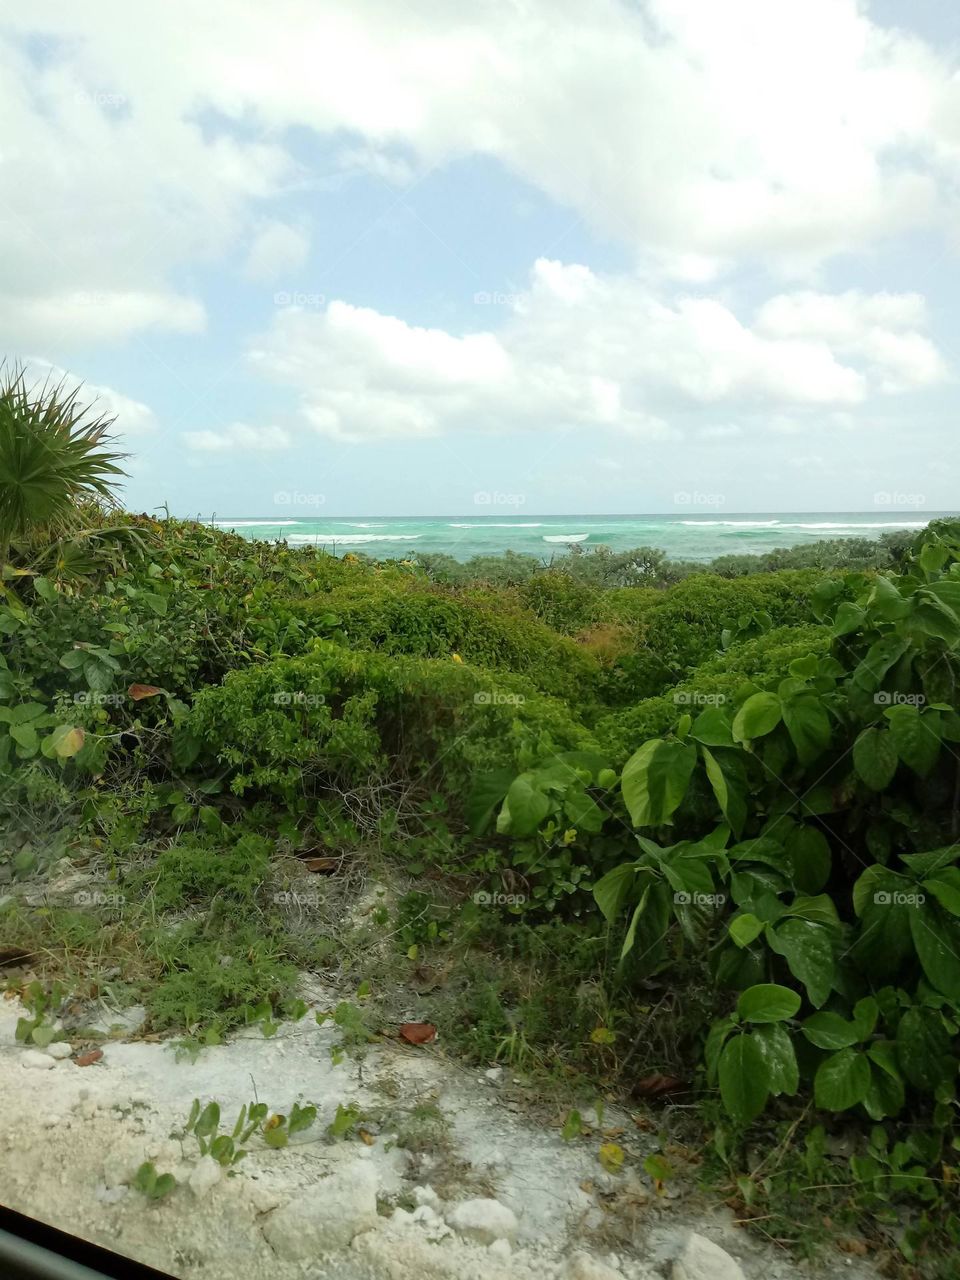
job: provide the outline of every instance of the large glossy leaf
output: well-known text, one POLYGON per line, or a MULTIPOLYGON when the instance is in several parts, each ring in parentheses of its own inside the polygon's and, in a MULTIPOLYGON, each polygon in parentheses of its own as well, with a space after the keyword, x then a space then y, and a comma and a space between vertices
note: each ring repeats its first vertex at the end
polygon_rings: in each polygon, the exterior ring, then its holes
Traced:
POLYGON ((953 998, 960 998, 960 922, 932 902, 917 902, 907 906, 911 934, 926 977, 936 989, 953 998))
POLYGON ((886 711, 890 735, 899 759, 920 776, 926 776, 934 766, 940 752, 939 715, 935 712, 921 713, 916 706, 896 706, 886 711))
POLYGON ((797 992, 778 984, 766 983, 753 986, 740 995, 737 1006, 737 1012, 743 1021, 755 1023, 777 1023, 791 1018, 800 1010, 801 998, 797 992))
POLYGON ((805 987, 811 1003, 817 1008, 825 1003, 833 987, 835 972, 835 963, 830 934, 826 927, 801 918, 790 918, 767 931, 767 938, 770 948, 784 957, 791 972, 805 987))
POLYGON ((799 1071, 795 1051, 789 1034, 785 1028, 778 1023, 757 1026, 752 1034, 760 1047, 767 1065, 769 1089, 775 1097, 783 1094, 792 1095, 796 1093, 799 1085, 799 1071))
POLYGON ((865 1099, 871 1083, 870 1063, 865 1054, 853 1048, 844 1048, 823 1061, 815 1074, 814 1089, 816 1105, 824 1109, 837 1112, 847 1110, 865 1099))
POLYGON ((770 733, 780 722, 782 714, 781 702, 777 694, 767 691, 761 691, 749 697, 739 709, 734 719, 732 730, 734 738, 738 741, 743 742, 762 737, 770 733))
POLYGON ((761 1113, 769 1096, 770 1076, 766 1058, 758 1042, 749 1034, 739 1034, 728 1040, 719 1058, 718 1075, 721 1097, 727 1111, 735 1121, 741 1124, 748 1123, 761 1113))
POLYGON ((853 759, 855 770, 866 786, 875 791, 883 791, 890 784, 898 765, 898 755, 891 736, 888 730, 871 726, 861 732, 853 744, 853 759))
POLYGON ((623 770, 621 781, 622 794, 633 824, 637 827, 657 826, 669 820, 685 796, 697 758, 697 748, 692 744, 656 739, 644 744, 628 761, 623 770))

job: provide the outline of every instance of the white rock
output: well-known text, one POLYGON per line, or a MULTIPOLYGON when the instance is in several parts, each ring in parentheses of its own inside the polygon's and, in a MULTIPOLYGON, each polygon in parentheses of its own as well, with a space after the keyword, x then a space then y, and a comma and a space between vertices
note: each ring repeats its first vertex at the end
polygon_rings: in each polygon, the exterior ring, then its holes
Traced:
POLYGON ((621 1272, 584 1252, 578 1252, 568 1259, 561 1273, 562 1280, 623 1280, 621 1272))
POLYGON ((493 1083, 499 1082, 503 1074, 503 1067, 495 1067, 487 1070, 484 1073, 485 1078, 489 1081, 493 1083))
POLYGON ((54 1041, 47 1046, 45 1051, 52 1059, 61 1060, 70 1057, 72 1053, 72 1045, 66 1041, 54 1041))
POLYGON ((247 1197, 257 1213, 267 1213, 277 1208, 281 1203, 281 1198, 279 1194, 267 1187, 252 1181, 247 1184, 247 1197))
POLYGON ((271 1215, 263 1226, 264 1236, 280 1257, 296 1261, 312 1260, 322 1251, 346 1247, 360 1233, 373 1229, 378 1223, 376 1199, 377 1179, 372 1163, 358 1160, 335 1174, 321 1180, 271 1215))
POLYGON ((113 1150, 103 1161, 103 1184, 108 1190, 131 1183, 141 1162, 133 1157, 123 1155, 113 1150))
POLYGON ((22 1067, 42 1070, 49 1069, 55 1066, 55 1060, 46 1054, 38 1050, 28 1049, 21 1054, 20 1060, 22 1067))
POLYGON ((681 1253, 673 1263, 672 1280, 745 1280, 744 1274, 738 1263, 720 1247, 708 1239, 696 1233, 690 1233, 681 1253))
POLYGON ((415 1186, 412 1193, 414 1201, 418 1205, 428 1205, 436 1211, 440 1211, 440 1198, 434 1189, 429 1185, 415 1186))
POLYGON ((513 1211, 496 1199, 478 1198, 459 1203, 447 1216, 447 1224, 464 1236, 487 1245, 500 1238, 511 1240, 516 1236, 519 1224, 513 1211))
POLYGON ((201 1199, 220 1181, 223 1171, 221 1165, 209 1155, 202 1157, 189 1175, 188 1182, 191 1190, 197 1199, 201 1199))
POLYGON ((488 1247, 488 1252, 492 1255, 501 1259, 506 1260, 510 1258, 511 1254, 511 1247, 509 1241, 504 1238, 500 1238, 493 1241, 488 1247))

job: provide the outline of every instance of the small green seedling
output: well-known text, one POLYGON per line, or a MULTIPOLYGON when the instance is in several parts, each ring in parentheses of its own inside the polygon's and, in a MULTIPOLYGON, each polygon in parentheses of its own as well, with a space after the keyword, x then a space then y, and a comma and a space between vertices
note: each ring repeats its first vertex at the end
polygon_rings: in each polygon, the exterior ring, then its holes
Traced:
POLYGON ((32 981, 21 994, 21 1000, 33 1016, 20 1018, 16 1024, 15 1037, 18 1042, 33 1044, 43 1048, 50 1044, 59 1034, 53 1023, 67 993, 59 982, 53 982, 48 995, 39 981, 32 981))
POLYGON ((345 1138, 354 1128, 363 1117, 362 1111, 353 1103, 345 1107, 338 1103, 334 1118, 327 1127, 327 1132, 330 1137, 336 1139, 345 1138))
POLYGON ((174 1175, 170 1173, 158 1174, 152 1162, 145 1162, 138 1169, 132 1183, 133 1187, 150 1200, 162 1200, 172 1192, 177 1184, 174 1175))

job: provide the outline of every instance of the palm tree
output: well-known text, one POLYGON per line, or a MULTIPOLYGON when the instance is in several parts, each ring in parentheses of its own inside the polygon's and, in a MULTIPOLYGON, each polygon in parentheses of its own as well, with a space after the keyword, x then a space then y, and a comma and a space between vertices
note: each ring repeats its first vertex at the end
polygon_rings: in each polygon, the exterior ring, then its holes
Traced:
POLYGON ((23 366, 0 372, 0 569, 6 565, 12 542, 40 533, 53 540, 78 521, 80 502, 111 498, 112 478, 124 475, 119 463, 125 455, 111 450, 112 437, 107 433, 115 418, 97 414, 79 402, 80 387, 67 391, 64 381, 28 386, 23 366))

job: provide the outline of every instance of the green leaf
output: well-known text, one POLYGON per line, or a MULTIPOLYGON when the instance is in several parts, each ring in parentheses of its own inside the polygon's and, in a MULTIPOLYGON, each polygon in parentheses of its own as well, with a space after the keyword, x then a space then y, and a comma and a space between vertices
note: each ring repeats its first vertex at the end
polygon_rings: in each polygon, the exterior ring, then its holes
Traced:
POLYGON ((621 777, 621 788, 625 804, 635 827, 657 826, 669 820, 685 796, 697 758, 697 748, 692 744, 656 739, 646 743, 627 761, 621 777))
POLYGON ((923 881, 923 888, 929 892, 940 904, 945 909, 955 916, 960 916, 960 869, 953 867, 947 867, 932 877, 923 881))
POLYGON ((550 810, 550 800, 542 791, 533 786, 529 774, 523 774, 513 780, 508 790, 497 826, 498 832, 522 837, 534 835, 550 810))
POLYGON ((561 1136, 563 1141, 567 1142, 580 1135, 582 1131, 582 1118, 580 1112, 575 1109, 571 1109, 567 1114, 561 1132, 561 1136))
POLYGON ((799 1071, 795 1051, 787 1030, 779 1023, 758 1026, 753 1034, 762 1052, 767 1066, 769 1089, 774 1096, 795 1094, 799 1086, 799 1071))
POLYGON ((904 1084, 897 1065, 895 1047, 891 1041, 873 1043, 867 1050, 867 1055, 871 1062, 871 1082, 864 1101, 865 1109, 872 1119, 877 1120, 897 1115, 903 1107, 905 1100, 904 1084))
POLYGON ((765 736, 771 732, 780 722, 782 715, 781 701, 776 694, 766 691, 761 691, 748 698, 738 711, 733 721, 732 732, 736 741, 744 742, 765 736))
POLYGON ((836 1013, 821 1010, 807 1018, 802 1025, 803 1034, 813 1044, 820 1048, 831 1050, 843 1049, 859 1043, 862 1038, 857 1027, 836 1013))
POLYGON ((78 649, 74 648, 69 650, 60 657, 59 661, 59 665, 69 670, 76 670, 83 666, 90 656, 85 649, 78 649))
POLYGON ((755 1023, 773 1023, 792 1018, 800 1008, 801 998, 799 994, 789 988, 777 984, 768 983, 756 985, 743 992, 739 998, 736 1011, 744 1021, 755 1023))
POLYGON ((690 735, 699 742, 707 746, 717 747, 734 746, 734 740, 728 715, 721 707, 713 706, 702 711, 693 723, 690 735))
POLYGON ((739 788, 726 775, 720 763, 706 745, 700 745, 707 776, 722 813, 727 820, 734 833, 739 834, 743 827, 747 814, 745 798, 739 788))
POLYGON ((10 729, 10 735, 19 746, 28 752, 34 753, 39 748, 39 739, 35 728, 29 723, 22 724, 11 724, 10 729))
POLYGON ((890 783, 897 769, 898 757, 891 734, 886 730, 875 727, 869 727, 861 732, 853 744, 853 761, 855 770, 866 786, 875 791, 883 791, 890 783))
POLYGON ((845 1048, 823 1061, 815 1074, 814 1085, 815 1102, 818 1107, 835 1112, 845 1111, 863 1101, 870 1087, 871 1074, 869 1061, 864 1054, 851 1048, 845 1048))
POLYGON ((784 846, 792 864, 794 884, 806 894, 817 894, 829 879, 832 861, 830 846, 822 832, 813 826, 801 824, 795 827, 787 837, 784 846))
POLYGON ((791 972, 805 987, 810 1001, 817 1009, 826 1001, 833 987, 835 968, 833 949, 829 935, 824 927, 804 919, 790 918, 767 931, 767 941, 771 948, 784 957, 791 972))
POLYGON ((898 1064, 903 1074, 915 1087, 931 1093, 942 1083, 953 1078, 957 1069, 957 1063, 952 1053, 950 1036, 945 1029, 940 1015, 935 1010, 915 1006, 904 1013, 897 1027, 896 1044, 898 1064))
POLYGON ((470 832, 475 837, 482 836, 489 826, 495 811, 502 802, 515 776, 515 770, 511 768, 504 768, 495 772, 481 775, 474 780, 465 804, 465 814, 470 832))
POLYGON ((890 735, 900 760, 920 776, 926 776, 934 766, 940 752, 939 717, 937 712, 921 714, 917 706, 896 706, 888 709, 885 714, 888 720, 890 735))
POLYGON ((614 868, 593 885, 593 895, 602 914, 610 924, 614 921, 624 906, 627 897, 636 880, 637 870, 635 863, 624 863, 614 868))
POLYGON ((909 907, 909 920, 911 933, 915 947, 926 977, 936 989, 953 998, 960 998, 960 923, 933 904, 919 903, 909 907))
POLYGON ((738 1124, 747 1124, 764 1110, 770 1090, 770 1072, 764 1052, 754 1037, 741 1033, 731 1038, 726 1044, 719 1058, 718 1075, 721 1097, 726 1110, 738 1124))
POLYGON ((831 737, 830 719, 819 696, 812 692, 803 692, 785 700, 782 705, 783 719, 801 764, 809 764, 819 757, 829 744, 831 737))
POLYGON ((750 945, 760 934, 764 928, 764 923, 756 916, 748 912, 744 912, 731 920, 728 925, 728 933, 738 947, 744 948, 750 945))

